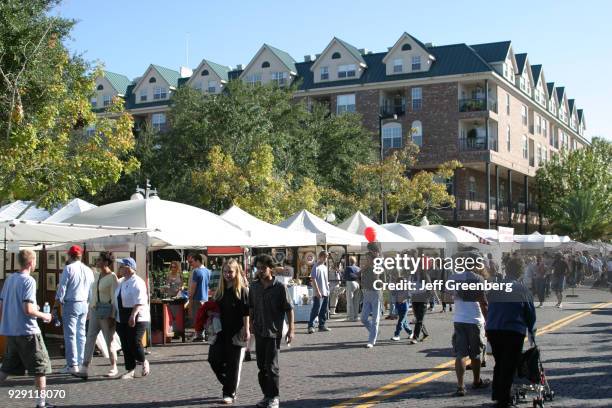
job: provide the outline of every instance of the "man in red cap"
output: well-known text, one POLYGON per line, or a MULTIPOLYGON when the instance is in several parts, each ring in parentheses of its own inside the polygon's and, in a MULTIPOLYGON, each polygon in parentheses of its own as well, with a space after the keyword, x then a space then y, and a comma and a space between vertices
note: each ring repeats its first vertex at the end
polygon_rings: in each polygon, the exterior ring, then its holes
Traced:
POLYGON ((88 312, 88 303, 91 287, 94 281, 94 275, 91 269, 81 262, 83 251, 79 245, 73 245, 68 251, 69 263, 64 267, 56 293, 56 305, 60 303, 62 307, 63 330, 66 360, 67 364, 63 372, 75 375, 79 373, 79 367, 83 361, 86 336, 85 326, 88 312))

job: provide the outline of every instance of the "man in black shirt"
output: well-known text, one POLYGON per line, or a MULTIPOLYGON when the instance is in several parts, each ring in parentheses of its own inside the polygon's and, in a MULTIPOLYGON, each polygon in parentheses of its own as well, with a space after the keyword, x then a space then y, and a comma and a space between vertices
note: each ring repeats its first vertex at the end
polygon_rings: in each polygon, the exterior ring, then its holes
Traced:
POLYGON ((570 270, 569 265, 562 253, 558 253, 552 265, 553 271, 552 281, 551 284, 552 288, 555 293, 558 300, 556 307, 562 308, 563 292, 564 290, 565 280, 568 275, 570 270))
POLYGON ((264 397, 256 407, 279 408, 279 378, 278 351, 281 342, 283 325, 286 314, 288 322, 288 331, 286 338, 288 344, 292 341, 294 334, 294 319, 293 308, 286 286, 274 279, 272 271, 275 266, 273 258, 268 255, 259 255, 255 261, 259 280, 250 286, 249 301, 251 320, 253 327, 252 332, 255 336, 256 342, 256 358, 259 371, 258 378, 264 397))

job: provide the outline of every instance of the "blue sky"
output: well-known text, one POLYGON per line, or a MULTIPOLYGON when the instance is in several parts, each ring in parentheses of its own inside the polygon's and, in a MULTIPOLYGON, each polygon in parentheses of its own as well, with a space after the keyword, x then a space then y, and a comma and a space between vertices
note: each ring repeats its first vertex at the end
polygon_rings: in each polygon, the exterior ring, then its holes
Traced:
POLYGON ((101 60, 108 70, 125 74, 132 79, 142 74, 151 62, 176 69, 187 64, 186 41, 189 37, 189 65, 192 69, 204 58, 226 65, 247 64, 264 41, 288 52, 299 62, 304 55, 320 53, 334 35, 358 47, 378 52, 392 46, 402 32, 406 31, 422 41, 440 45, 458 43, 470 44, 506 40, 512 40, 515 53, 527 52, 532 64, 542 64, 547 80, 565 86, 568 93, 585 112, 588 136, 602 135, 612 140, 612 122, 609 115, 612 86, 608 77, 612 63, 612 23, 612 2, 593 0, 578 2, 565 0, 551 1, 435 1, 423 2, 387 0, 380 2, 359 0, 329 1, 314 0, 302 1, 235 0, 231 2, 194 0, 106 0, 100 1, 64 0, 62 5, 52 13, 79 20, 67 45, 71 50, 81 53, 89 60, 101 60))

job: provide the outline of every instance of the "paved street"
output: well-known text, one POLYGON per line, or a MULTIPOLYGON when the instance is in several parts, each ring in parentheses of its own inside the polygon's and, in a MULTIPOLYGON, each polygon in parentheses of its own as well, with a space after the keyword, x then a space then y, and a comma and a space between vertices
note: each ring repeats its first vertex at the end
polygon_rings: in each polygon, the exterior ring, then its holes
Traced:
MULTIPOLYGON (((455 376, 452 370, 450 342, 452 325, 450 313, 441 314, 437 305, 436 312, 426 315, 426 325, 431 335, 424 343, 411 346, 404 340, 398 343, 388 340, 392 334, 394 322, 383 320, 380 341, 372 350, 365 349, 366 330, 359 324, 334 320, 329 324, 333 332, 308 335, 304 323, 297 324, 297 337, 291 349, 283 346, 280 357, 281 373, 281 405, 285 407, 310 407, 351 406, 362 404, 386 407, 471 407, 490 406, 489 390, 473 391, 468 388, 468 396, 461 398, 451 396, 455 390, 455 376), (369 398, 357 398, 369 392, 369 398), (384 389, 379 388, 392 383, 384 389)), ((612 307, 612 297, 609 292, 579 288, 577 298, 568 299, 563 310, 556 309, 551 302, 538 311, 538 327, 542 333, 537 339, 549 381, 556 394, 555 401, 546 405, 554 407, 612 407, 612 307)), ((208 346, 200 344, 176 344, 153 348, 150 358, 152 371, 149 377, 130 381, 105 379, 102 375, 107 371, 106 360, 99 358, 94 359, 93 376, 86 382, 65 375, 53 374, 48 381, 48 389, 66 390, 66 400, 53 400, 61 406, 126 407, 169 407, 218 406, 220 388, 206 361, 208 346)), ((256 378, 256 362, 249 362, 244 365, 236 406, 253 406, 261 397, 256 378)), ((8 386, 0 387, 0 407, 34 406, 33 401, 8 400, 8 386)), ((30 379, 14 379, 10 382, 12 389, 30 387, 30 379)), ((484 372, 484 377, 492 378, 492 355, 484 372)), ((57 357, 53 361, 54 370, 61 368, 63 361, 57 357)), ((466 383, 471 382, 471 373, 467 373, 466 383)), ((522 406, 532 406, 530 398, 522 406)))

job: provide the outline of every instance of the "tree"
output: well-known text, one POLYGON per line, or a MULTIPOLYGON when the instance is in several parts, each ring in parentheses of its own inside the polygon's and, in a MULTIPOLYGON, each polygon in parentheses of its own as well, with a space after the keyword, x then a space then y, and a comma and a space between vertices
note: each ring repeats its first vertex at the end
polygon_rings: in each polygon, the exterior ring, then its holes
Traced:
POLYGON ((9 0, 0 3, 0 202, 16 199, 32 199, 42 206, 49 207, 85 192, 93 195, 108 184, 116 182, 122 173, 134 170, 139 164, 130 153, 134 145, 131 116, 124 112, 122 102, 117 99, 103 118, 97 118, 91 110, 89 100, 94 91, 94 78, 100 71, 91 69, 80 56, 70 56, 63 43, 75 23, 70 20, 49 16, 50 10, 58 4, 59 0, 9 0), (93 131, 86 133, 88 127, 93 131))
POLYGON ((610 236, 610 226, 612 219, 612 169, 609 165, 612 161, 612 143, 603 139, 594 138, 591 144, 583 148, 571 151, 563 150, 557 155, 553 155, 550 161, 538 169, 536 176, 537 199, 542 216, 548 220, 554 230, 570 233, 573 238, 584 240, 603 239, 610 236), (569 225, 579 226, 580 230, 568 231, 569 225))

